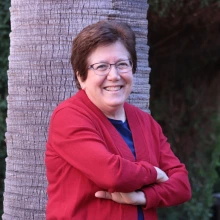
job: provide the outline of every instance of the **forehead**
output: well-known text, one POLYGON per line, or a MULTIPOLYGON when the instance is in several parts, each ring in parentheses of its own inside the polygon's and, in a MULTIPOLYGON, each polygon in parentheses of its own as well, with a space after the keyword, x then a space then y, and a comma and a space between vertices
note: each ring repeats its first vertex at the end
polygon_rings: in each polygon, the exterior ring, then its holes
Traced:
POLYGON ((95 50, 94 49, 88 57, 88 59, 87 59, 89 64, 101 62, 116 62, 122 59, 126 59, 130 58, 130 55, 128 51, 123 44, 119 41, 116 42, 111 44, 98 46, 95 50))

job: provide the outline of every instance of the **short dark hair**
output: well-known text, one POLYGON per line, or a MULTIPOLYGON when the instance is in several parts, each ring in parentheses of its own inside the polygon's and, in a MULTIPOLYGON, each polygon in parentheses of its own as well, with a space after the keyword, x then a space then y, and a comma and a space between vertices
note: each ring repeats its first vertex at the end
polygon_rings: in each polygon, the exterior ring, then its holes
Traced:
POLYGON ((79 82, 77 78, 77 73, 83 82, 87 79, 88 69, 88 58, 90 55, 97 47, 114 43, 119 40, 125 47, 128 51, 131 57, 131 60, 133 64, 133 68, 132 70, 134 74, 137 66, 136 43, 135 35, 131 27, 126 23, 122 22, 110 21, 103 20, 93 24, 92 24, 84 28, 76 37, 73 41, 72 48, 71 58, 71 62, 74 73, 76 85, 78 89, 81 89, 79 82))

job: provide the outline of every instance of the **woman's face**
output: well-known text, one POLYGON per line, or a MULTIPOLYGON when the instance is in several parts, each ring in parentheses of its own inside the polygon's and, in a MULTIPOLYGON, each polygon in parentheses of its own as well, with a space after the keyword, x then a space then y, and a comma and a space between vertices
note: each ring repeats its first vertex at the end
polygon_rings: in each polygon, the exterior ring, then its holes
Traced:
MULTIPOLYGON (((87 79, 82 83, 79 78, 82 90, 84 89, 89 98, 103 113, 107 115, 116 114, 122 110, 123 110, 123 105, 126 100, 131 92, 132 88, 133 77, 132 70, 127 71, 129 72, 119 74, 117 70, 113 64, 108 74, 104 76, 97 75, 92 68, 88 70, 88 74, 87 79)), ((88 66, 93 64, 102 62, 107 63, 114 64, 119 61, 124 60, 130 59, 129 53, 121 42, 118 41, 114 43, 106 46, 101 46, 94 50, 88 58, 88 66)))

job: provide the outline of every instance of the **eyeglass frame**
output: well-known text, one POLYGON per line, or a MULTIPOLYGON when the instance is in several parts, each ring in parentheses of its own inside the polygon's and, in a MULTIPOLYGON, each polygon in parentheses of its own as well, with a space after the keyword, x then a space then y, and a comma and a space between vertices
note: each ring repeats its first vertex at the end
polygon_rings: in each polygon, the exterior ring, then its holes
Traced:
POLYGON ((124 59, 126 60, 121 60, 116 62, 116 63, 112 64, 105 62, 95 63, 89 66, 88 69, 92 69, 96 75, 104 76, 109 74, 109 73, 111 69, 111 66, 114 65, 119 74, 122 73, 126 73, 131 70, 132 70, 133 66, 133 61, 132 63, 131 59, 124 59), (96 71, 98 69, 94 69, 93 66, 96 64, 103 64, 101 63, 106 64, 110 66, 105 70, 109 70, 109 71, 104 74, 97 74, 96 71), (128 60, 131 66, 129 70, 126 70, 126 72, 121 72, 121 70, 117 68, 116 64, 117 66, 117 63, 119 63, 125 61, 127 61, 128 60))

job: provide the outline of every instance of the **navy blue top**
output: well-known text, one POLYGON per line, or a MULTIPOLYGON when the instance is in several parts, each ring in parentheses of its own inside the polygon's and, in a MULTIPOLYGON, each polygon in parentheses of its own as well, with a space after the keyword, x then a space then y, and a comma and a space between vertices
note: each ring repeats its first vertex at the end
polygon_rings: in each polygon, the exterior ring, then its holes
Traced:
MULTIPOLYGON (((127 121, 123 122, 121 120, 117 120, 111 119, 109 117, 109 120, 114 126, 120 134, 124 140, 127 144, 133 154, 135 159, 136 159, 136 155, 134 146, 132 136, 132 134, 127 121)), ((138 208, 138 220, 144 220, 143 212, 141 206, 137 206, 138 208)))

